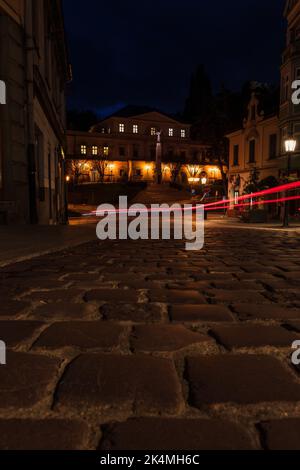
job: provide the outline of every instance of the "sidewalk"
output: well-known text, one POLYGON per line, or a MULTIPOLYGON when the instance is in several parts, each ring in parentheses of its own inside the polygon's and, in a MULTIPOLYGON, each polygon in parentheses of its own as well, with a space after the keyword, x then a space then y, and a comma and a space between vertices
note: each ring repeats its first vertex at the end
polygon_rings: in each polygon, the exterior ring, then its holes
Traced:
POLYGON ((275 221, 271 223, 245 223, 236 218, 229 218, 226 216, 219 214, 209 214, 208 221, 225 227, 232 228, 244 229, 259 230, 264 230, 282 232, 293 232, 300 233, 300 224, 292 223, 291 222, 290 227, 284 229, 281 222, 277 222, 275 221))
POLYGON ((86 218, 81 225, 79 220, 71 221, 71 225, 63 226, 6 226, 0 227, 0 267, 13 263, 26 260, 34 257, 59 251, 85 243, 96 239, 95 225, 94 220, 90 220, 88 224, 86 218))

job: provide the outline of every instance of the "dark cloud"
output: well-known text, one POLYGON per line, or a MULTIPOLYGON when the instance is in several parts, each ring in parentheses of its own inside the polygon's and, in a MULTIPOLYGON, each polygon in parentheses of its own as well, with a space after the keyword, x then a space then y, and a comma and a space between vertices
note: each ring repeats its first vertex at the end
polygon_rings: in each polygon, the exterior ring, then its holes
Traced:
POLYGON ((182 109, 187 92, 190 75, 197 64, 204 63, 216 89, 223 83, 230 88, 237 89, 245 81, 250 79, 266 82, 277 82, 279 78, 280 56, 284 43, 284 25, 283 16, 284 0, 225 0, 153 0, 149 2, 134 0, 127 1, 115 0, 64 0, 65 17, 71 60, 73 66, 74 80, 69 92, 69 105, 84 108, 92 108, 96 110, 110 109, 121 103, 143 104, 161 108, 167 111, 176 111, 182 109))

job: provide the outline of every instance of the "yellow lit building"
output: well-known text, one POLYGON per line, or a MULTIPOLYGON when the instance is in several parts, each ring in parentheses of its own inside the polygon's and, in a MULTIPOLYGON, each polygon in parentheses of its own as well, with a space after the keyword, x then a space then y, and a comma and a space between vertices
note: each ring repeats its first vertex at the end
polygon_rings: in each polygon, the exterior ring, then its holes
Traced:
POLYGON ((199 142, 190 139, 190 125, 175 120, 167 115, 154 111, 132 113, 128 107, 116 114, 94 126, 89 132, 81 132, 69 130, 67 134, 67 145, 68 175, 69 179, 81 183, 132 181, 154 182, 156 174, 156 146, 158 138, 157 133, 161 132, 162 158, 162 182, 176 182, 185 186, 190 184, 197 185, 209 184, 222 179, 221 171, 217 163, 212 160, 210 147, 199 142))
POLYGON ((263 110, 259 109, 259 101, 254 92, 248 106, 248 115, 244 122, 243 128, 232 133, 227 136, 230 142, 229 157, 229 195, 230 199, 243 194, 245 187, 248 183, 252 172, 255 171, 259 173, 259 179, 262 180, 272 176, 278 180, 279 174, 279 169, 278 158, 280 154, 280 135, 278 123, 278 116, 274 115, 270 117, 266 117, 263 110))
MULTIPOLYGON (((280 98, 276 104, 278 111, 270 115, 266 114, 257 96, 253 93, 248 109, 248 115, 243 124, 243 128, 231 133, 227 136, 230 142, 229 171, 228 177, 229 183, 229 197, 237 203, 237 197, 243 194, 251 176, 255 172, 259 177, 259 181, 273 178, 279 183, 300 179, 300 106, 292 103, 293 81, 300 79, 300 0, 286 0, 284 14, 287 24, 286 47, 282 56, 280 98), (288 155, 285 148, 285 141, 292 136, 296 141, 296 148, 290 160, 290 168, 288 168, 288 155)), ((299 202, 294 201, 289 204, 291 215, 299 214, 299 202)))

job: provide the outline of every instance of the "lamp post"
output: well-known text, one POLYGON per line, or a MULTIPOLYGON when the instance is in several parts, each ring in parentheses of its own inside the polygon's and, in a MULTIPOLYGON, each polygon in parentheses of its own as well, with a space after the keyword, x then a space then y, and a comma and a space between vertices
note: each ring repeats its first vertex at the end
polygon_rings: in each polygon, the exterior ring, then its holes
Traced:
POLYGON ((151 169, 150 165, 146 165, 145 170, 146 168, 146 178, 148 182, 149 179, 149 173, 151 169))
MULTIPOLYGON (((289 179, 291 167, 291 155, 294 153, 296 148, 297 142, 293 137, 288 137, 290 138, 286 139, 284 143, 287 156, 287 179, 289 179)), ((284 206, 283 223, 283 227, 289 227, 289 201, 285 201, 284 206)), ((287 197, 287 192, 286 195, 287 197)))
POLYGON ((114 164, 110 164, 109 166, 110 172, 110 181, 112 184, 113 178, 113 176, 114 164))

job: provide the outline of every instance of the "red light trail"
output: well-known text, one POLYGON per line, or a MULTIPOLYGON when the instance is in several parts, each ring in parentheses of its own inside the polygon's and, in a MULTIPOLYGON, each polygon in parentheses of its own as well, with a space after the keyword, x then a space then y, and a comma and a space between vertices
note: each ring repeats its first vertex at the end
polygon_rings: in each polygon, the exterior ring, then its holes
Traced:
MULTIPOLYGON (((240 207, 246 207, 250 206, 259 205, 272 204, 282 202, 296 200, 300 200, 300 195, 298 196, 293 196, 274 199, 262 201, 256 201, 247 203, 237 204, 234 206, 235 208, 240 207)), ((229 206, 223 206, 225 205, 211 208, 205 208, 206 211, 212 210, 227 209, 231 207, 229 206)))
POLYGON ((252 198, 260 197, 271 194, 288 191, 294 189, 300 188, 300 181, 290 183, 265 190, 254 193, 249 194, 237 197, 236 199, 229 199, 212 203, 206 204, 205 207, 207 207, 217 205, 221 203, 229 203, 233 202, 252 198))
MULTIPOLYGON (((175 208, 171 211, 189 211, 197 209, 199 207, 203 206, 206 211, 213 210, 229 209, 232 202, 235 208, 257 205, 273 204, 275 203, 295 200, 299 200, 300 196, 292 196, 260 201, 254 201, 252 200, 258 197, 263 197, 267 195, 284 192, 300 188, 300 181, 289 183, 265 190, 245 195, 243 195, 233 199, 227 199, 201 205, 197 205, 187 208, 175 208), (249 202, 240 204, 241 203, 236 204, 236 201, 244 201, 246 200, 250 200, 249 202)), ((148 208, 137 210, 138 213, 148 212, 169 212, 171 208, 163 208, 159 209, 155 208, 148 208)), ((130 207, 126 209, 103 210, 106 214, 112 213, 127 214, 131 211, 130 207)), ((97 216, 98 210, 82 215, 84 216, 97 216)))

